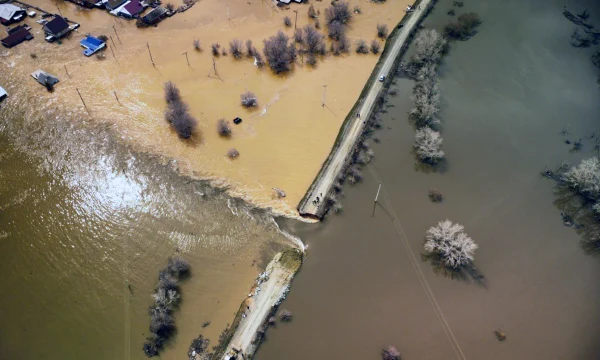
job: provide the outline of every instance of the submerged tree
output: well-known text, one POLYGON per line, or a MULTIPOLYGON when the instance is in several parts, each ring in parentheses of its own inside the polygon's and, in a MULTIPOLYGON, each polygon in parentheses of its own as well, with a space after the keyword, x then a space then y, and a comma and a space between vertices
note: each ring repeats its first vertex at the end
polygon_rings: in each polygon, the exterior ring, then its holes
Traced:
POLYGON ((365 40, 361 39, 358 39, 356 45, 356 52, 360 54, 367 54, 369 51, 369 49, 365 40))
POLYGON ((600 161, 596 156, 591 158, 582 160, 580 164, 571 168, 571 169, 564 174, 563 178, 568 186, 587 199, 595 201, 600 200, 600 161))
POLYGON ((243 57, 243 45, 241 41, 237 39, 235 39, 230 42, 230 53, 237 59, 239 59, 243 57))
POLYGON ((454 269, 469 265, 474 261, 474 252, 478 247, 474 242, 464 231, 464 227, 457 223, 455 224, 448 220, 438 222, 437 226, 432 227, 427 231, 424 249, 428 254, 435 254, 439 256, 444 266, 454 269))
POLYGON ((224 118, 218 120, 217 125, 217 130, 219 135, 223 137, 229 137, 231 134, 231 128, 229 124, 224 118))
POLYGON ((427 29, 419 31, 414 43, 417 51, 413 57, 413 61, 418 63, 429 62, 437 62, 441 59, 447 45, 447 41, 434 29, 427 29))
POLYGON ((241 94, 241 105, 247 108, 255 107, 258 105, 258 101, 256 96, 253 92, 249 91, 247 91, 241 94))
POLYGON ((477 33, 477 28, 482 22, 479 17, 476 13, 471 12, 469 13, 461 14, 456 21, 449 22, 444 28, 444 34, 447 38, 459 40, 466 40, 473 36, 477 33))
POLYGON ((277 34, 264 41, 264 54, 267 59, 267 62, 273 71, 278 74, 280 73, 289 71, 296 57, 296 52, 295 48, 292 44, 288 44, 289 37, 280 30, 277 34))
POLYGON ((393 346, 388 346, 387 348, 383 349, 381 354, 382 358, 382 360, 400 360, 400 352, 393 346))
POLYGON ((328 25, 334 22, 338 22, 342 24, 346 24, 351 18, 352 14, 348 3, 344 1, 333 4, 325 10, 325 18, 328 25))
POLYGON ((415 137, 415 144, 416 152, 421 161, 433 164, 444 158, 445 154, 440 148, 443 140, 439 132, 437 132, 428 127, 424 127, 417 130, 415 137))
POLYGON ((373 54, 378 54, 380 51, 380 46, 381 46, 379 42, 378 41, 374 39, 371 43, 370 49, 373 54))
POLYGON ((164 89, 165 93, 165 97, 167 104, 167 108, 165 112, 165 118, 171 125, 181 138, 190 138, 197 125, 197 122, 195 118, 189 114, 189 107, 182 101, 178 88, 170 81, 165 84, 164 89))

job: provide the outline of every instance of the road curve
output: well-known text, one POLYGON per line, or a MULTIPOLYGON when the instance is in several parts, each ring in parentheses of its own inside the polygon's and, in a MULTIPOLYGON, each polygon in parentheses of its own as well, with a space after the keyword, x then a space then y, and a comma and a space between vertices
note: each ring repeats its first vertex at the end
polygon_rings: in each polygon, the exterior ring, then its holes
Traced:
MULTIPOLYGON (((324 164, 315 181, 308 190, 309 192, 300 203, 298 209, 300 215, 304 216, 322 218, 326 211, 327 205, 325 199, 338 175, 344 168, 348 159, 352 152, 357 141, 362 133, 375 105, 378 96, 383 87, 383 83, 379 81, 373 81, 361 104, 355 112, 351 120, 352 124, 348 124, 342 129, 343 133, 338 146, 334 146, 330 155, 324 164), (321 198, 319 202, 315 202, 317 197, 321 198), (356 114, 361 114, 358 118, 356 114)), ((385 55, 377 77, 382 74, 389 75, 405 43, 409 40, 413 29, 427 10, 432 0, 422 0, 412 13, 407 14, 408 18, 401 29, 392 37, 387 40, 393 42, 392 47, 385 55)))

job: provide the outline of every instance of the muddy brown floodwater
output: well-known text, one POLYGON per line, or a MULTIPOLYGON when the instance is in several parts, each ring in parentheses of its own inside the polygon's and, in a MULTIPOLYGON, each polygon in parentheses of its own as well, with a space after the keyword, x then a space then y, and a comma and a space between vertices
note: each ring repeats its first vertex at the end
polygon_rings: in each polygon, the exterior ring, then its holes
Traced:
MULTIPOLYGON (((412 148, 415 133, 407 118, 412 81, 397 79, 398 96, 390 96, 382 130, 374 133, 382 142, 372 144, 376 154, 372 165, 386 189, 373 215, 373 203, 378 183, 366 169, 363 184, 345 190, 344 213, 316 226, 288 222, 284 224, 307 242, 308 256, 283 306, 294 313, 294 322, 273 328, 256 357, 261 360, 288 359, 379 359, 380 348, 392 344, 402 352, 402 359, 459 359, 449 338, 454 337, 466 359, 599 359, 600 353, 597 336, 600 325, 600 260, 584 253, 574 230, 561 225, 560 210, 553 205, 554 183, 539 175, 544 166, 556 167, 564 160, 575 163, 594 154, 593 140, 586 138, 600 127, 600 93, 596 80, 598 73, 589 60, 593 49, 575 49, 568 44, 574 26, 562 14, 564 2, 535 0, 515 1, 466 1, 456 12, 476 11, 484 21, 478 34, 467 42, 453 43, 440 71, 443 104, 441 129, 448 161, 441 171, 428 173, 416 169, 412 148), (485 277, 485 286, 435 274, 430 264, 420 259, 426 229, 446 218, 464 225, 468 234, 479 244, 474 264, 485 277), (452 333, 447 335, 414 269, 402 239, 389 217, 394 212, 452 333), (567 125, 572 140, 583 138, 584 146, 582 153, 571 153, 559 133, 567 125), (446 196, 441 204, 432 204, 426 195, 430 188, 439 188, 446 196), (506 334, 508 340, 499 343, 492 332, 498 328, 506 334)), ((441 29, 451 17, 445 14, 452 6, 451 0, 441 0, 423 26, 441 29)), ((569 9, 580 14, 585 7, 597 25, 600 21, 600 8, 593 1, 568 1, 569 9)))

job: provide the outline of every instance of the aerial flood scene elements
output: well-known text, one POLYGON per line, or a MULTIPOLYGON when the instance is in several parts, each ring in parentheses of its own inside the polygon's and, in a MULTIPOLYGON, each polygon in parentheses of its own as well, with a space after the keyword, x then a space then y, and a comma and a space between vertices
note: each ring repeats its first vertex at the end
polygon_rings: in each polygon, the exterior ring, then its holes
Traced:
POLYGON ((0 356, 0 360, 36 359, 141 360, 149 358, 199 360, 297 360, 600 359, 600 101, 600 2, 592 0, 332 0, 0 0, 0 356))

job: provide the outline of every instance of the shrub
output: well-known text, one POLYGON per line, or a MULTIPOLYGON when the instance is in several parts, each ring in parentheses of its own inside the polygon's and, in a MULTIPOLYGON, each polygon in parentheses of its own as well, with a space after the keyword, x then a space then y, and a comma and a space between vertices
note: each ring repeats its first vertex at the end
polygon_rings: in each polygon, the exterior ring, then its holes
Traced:
POLYGON ((288 322, 292 320, 292 314, 290 311, 286 310, 282 310, 279 316, 280 320, 286 322, 288 322))
POLYGON ((400 352, 393 346, 388 346, 388 347, 382 350, 382 360, 400 360, 400 352))
POLYGON ((289 18, 291 17, 285 16, 283 20, 284 25, 287 27, 291 27, 292 23, 292 20, 289 18))
POLYGON ((377 36, 382 39, 383 39, 387 38, 388 34, 388 28, 386 24, 377 24, 377 36))
POLYGON ((312 53, 308 53, 307 58, 307 59, 306 63, 311 66, 315 66, 317 62, 317 60, 316 55, 312 53))
POLYGON ((345 25, 340 22, 336 21, 334 21, 328 25, 328 35, 331 39, 336 40, 338 40, 345 35, 346 29, 345 25))
POLYGON ((320 29, 321 27, 320 22, 317 18, 314 25, 316 29, 320 29))
POLYGON ((371 45, 370 49, 373 54, 378 54, 380 51, 380 44, 377 40, 373 40, 371 43, 371 45))
POLYGON ((219 135, 223 137, 227 137, 231 135, 231 128, 229 124, 224 118, 218 120, 217 125, 217 130, 219 135))
POLYGON ((30 53, 30 57, 33 59, 37 59, 37 54, 33 53, 30 53))
POLYGON ((243 55, 243 45, 241 41, 237 39, 235 39, 230 42, 230 51, 233 56, 237 59, 240 59, 243 55))
POLYGON ((302 44, 304 40, 303 38, 303 34, 302 29, 296 29, 294 32, 294 41, 297 43, 302 44))
POLYGON ((366 41, 362 40, 364 39, 358 39, 356 45, 356 52, 360 54, 367 54, 369 51, 366 41))
POLYGON ((464 227, 459 224, 454 224, 448 220, 438 222, 437 226, 432 227, 427 231, 424 249, 428 254, 435 254, 439 256, 444 266, 454 269, 471 264, 474 259, 474 252, 478 247, 468 235, 464 231, 464 227))
POLYGON ((264 41, 264 49, 263 51, 269 65, 274 72, 278 74, 280 73, 290 71, 291 65, 295 60, 296 55, 294 47, 288 43, 289 37, 280 31, 277 34, 264 41))
POLYGON ((361 14, 361 12, 362 12, 360 7, 357 5, 356 5, 353 10, 354 13, 357 14, 361 14))
POLYGON ((416 151, 421 161, 434 164, 444 158, 445 154, 440 148, 443 140, 439 132, 437 132, 428 127, 424 127, 417 130, 415 137, 415 145, 416 151))
MULTIPOLYGON (((264 65, 264 61, 262 55, 257 51, 254 52, 255 63, 257 67, 262 68, 264 65)), ((254 50, 256 50, 255 48, 254 50)))
POLYGON ((247 91, 241 94, 241 105, 247 108, 256 107, 258 104, 257 98, 255 94, 249 91, 247 91))
POLYGON ((154 335, 151 336, 146 338, 146 341, 144 342, 143 349, 147 357, 151 357, 158 356, 159 353, 162 349, 164 345, 164 341, 160 338, 154 335))
POLYGON ((339 40, 338 43, 338 48, 341 53, 348 53, 350 50, 350 42, 344 34, 339 40))
POLYGON ((223 56, 227 56, 228 54, 225 48, 223 48, 221 52, 222 57, 223 56))
POLYGON ((161 270, 159 273, 158 281, 159 280, 157 287, 159 289, 172 290, 176 290, 178 287, 178 282, 176 277, 166 270, 161 270))
POLYGON ((167 11, 171 12, 175 9, 173 4, 171 3, 167 3, 165 6, 166 10, 169 10, 167 11))
POLYGON ((451 39, 462 40, 466 40, 473 36, 477 33, 477 28, 482 22, 479 17, 476 13, 471 12, 469 13, 461 14, 456 21, 450 22, 444 27, 444 34, 447 38, 451 39))
POLYGON ((246 52, 248 57, 252 57, 256 53, 256 49, 253 47, 252 40, 248 40, 250 39, 246 40, 246 52))
POLYGON ((309 18, 311 18, 316 19, 318 15, 314 8, 314 7, 312 4, 309 6, 308 13, 309 18))
POLYGON ((220 44, 218 43, 214 43, 211 45, 212 53, 215 56, 219 56, 220 54, 219 50, 220 48, 220 44))
POLYGON ((174 256, 169 258, 167 268, 168 272, 174 277, 179 278, 188 273, 189 273, 190 267, 189 263, 184 259, 180 256, 174 256))
POLYGON ((334 22, 338 22, 342 24, 346 23, 350 20, 352 15, 350 11, 349 4, 343 1, 332 5, 325 10, 325 18, 328 25, 334 22))
POLYGON ((100 52, 99 51, 96 55, 96 58, 100 60, 104 60, 106 59, 106 55, 104 53, 100 52))
POLYGON ((227 155, 229 158, 235 158, 239 156, 239 152, 234 148, 228 150, 227 155))
POLYGON ((205 353, 208 349, 210 343, 209 339, 204 338, 203 335, 199 335, 198 337, 193 340, 189 348, 188 353, 188 357, 191 359, 195 359, 197 355, 201 355, 205 353))
POLYGON ((306 44, 307 52, 310 54, 316 54, 318 53, 323 55, 325 51, 324 36, 319 32, 311 25, 307 25, 303 28, 304 36, 303 34, 304 43, 306 44))
POLYGON ((443 200, 443 196, 442 192, 436 189, 430 189, 428 195, 431 201, 434 202, 438 203, 442 201, 443 200))
POLYGON ((173 104, 171 103, 179 102, 181 101, 181 97, 179 89, 176 86, 173 82, 169 81, 164 84, 165 99, 168 105, 173 104))
POLYGON ((194 39, 193 42, 194 49, 197 51, 201 51, 202 50, 200 41, 198 39, 194 39))
POLYGON ((106 41, 107 43, 109 39, 108 36, 104 35, 100 35, 99 34, 98 39, 106 43, 106 41))

